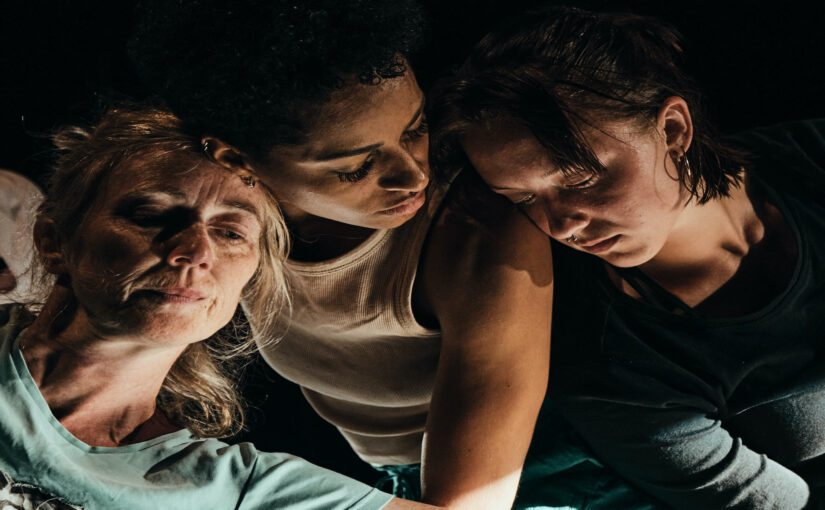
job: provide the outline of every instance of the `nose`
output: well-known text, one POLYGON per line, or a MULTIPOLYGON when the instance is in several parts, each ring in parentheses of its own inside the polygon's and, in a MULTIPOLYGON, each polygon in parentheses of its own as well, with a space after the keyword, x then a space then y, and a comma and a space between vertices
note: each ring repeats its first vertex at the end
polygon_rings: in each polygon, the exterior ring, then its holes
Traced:
POLYGON ((589 222, 587 215, 582 211, 567 207, 562 203, 555 201, 557 203, 548 203, 544 208, 544 213, 546 217, 547 233, 552 237, 558 240, 563 240, 567 239, 583 230, 589 222))
POLYGON ((214 253, 207 229, 203 224, 195 224, 188 227, 171 238, 169 242, 171 245, 167 257, 167 262, 170 266, 183 268, 192 267, 203 269, 210 269, 214 262, 214 253))
POLYGON ((381 175, 378 181, 379 186, 384 189, 390 191, 417 192, 423 190, 427 185, 429 181, 429 170, 426 158, 422 161, 413 155, 405 151, 401 151, 389 162, 389 167, 385 173, 381 175))

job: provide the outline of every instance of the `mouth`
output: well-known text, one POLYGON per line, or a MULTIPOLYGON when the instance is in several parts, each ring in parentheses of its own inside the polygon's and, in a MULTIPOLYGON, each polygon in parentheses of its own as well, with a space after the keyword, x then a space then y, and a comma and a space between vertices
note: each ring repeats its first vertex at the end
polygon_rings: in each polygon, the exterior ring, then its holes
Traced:
POLYGON ((152 297, 162 302, 186 304, 189 303, 196 303, 207 299, 207 295, 197 290, 185 287, 160 287, 162 288, 143 289, 143 292, 147 293, 152 297))
POLYGON ((414 213, 423 206, 426 199, 424 191, 423 190, 418 192, 413 196, 404 200, 389 208, 379 211, 379 214, 391 216, 400 215, 406 215, 414 213))
POLYGON ((604 238, 575 245, 583 250, 593 254, 604 253, 613 247, 622 235, 618 234, 608 238, 604 238))

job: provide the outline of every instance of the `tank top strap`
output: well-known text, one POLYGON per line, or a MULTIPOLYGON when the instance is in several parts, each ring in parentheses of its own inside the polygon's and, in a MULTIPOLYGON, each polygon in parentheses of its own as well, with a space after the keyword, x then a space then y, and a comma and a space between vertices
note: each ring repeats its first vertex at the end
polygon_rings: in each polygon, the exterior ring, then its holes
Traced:
POLYGON ((625 268, 613 267, 617 274, 635 290, 641 297, 643 301, 652 306, 670 312, 674 312, 688 316, 695 316, 697 313, 680 299, 665 289, 637 267, 625 268))

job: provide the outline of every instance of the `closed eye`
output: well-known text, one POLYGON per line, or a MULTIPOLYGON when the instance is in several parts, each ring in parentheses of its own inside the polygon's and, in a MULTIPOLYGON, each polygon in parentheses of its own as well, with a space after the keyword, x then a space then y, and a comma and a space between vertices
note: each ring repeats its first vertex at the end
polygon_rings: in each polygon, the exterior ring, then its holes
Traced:
POLYGON ((352 183, 360 181, 367 176, 375 161, 375 153, 369 155, 362 165, 352 172, 335 172, 341 182, 348 182, 352 183))
MULTIPOLYGON (((565 184, 564 187, 568 189, 577 189, 586 188, 591 186, 597 182, 598 178, 598 174, 593 173, 588 176, 578 181, 565 184)), ((577 178, 575 175, 573 178, 577 178)), ((581 176, 577 177, 581 179, 581 176)))
POLYGON ((428 133, 428 124, 426 119, 422 114, 421 120, 416 128, 408 130, 403 133, 403 136, 409 140, 413 141, 419 139, 428 133))
POLYGON ((533 203, 537 200, 537 196, 533 193, 525 192, 519 200, 513 201, 517 205, 529 205, 533 203))

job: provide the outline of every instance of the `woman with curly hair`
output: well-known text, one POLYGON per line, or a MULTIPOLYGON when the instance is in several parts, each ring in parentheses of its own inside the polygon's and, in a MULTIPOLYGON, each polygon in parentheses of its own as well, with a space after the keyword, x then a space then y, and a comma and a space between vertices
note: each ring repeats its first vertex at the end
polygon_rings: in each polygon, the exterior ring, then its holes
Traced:
POLYGON ((249 443, 230 446, 216 439, 236 432, 244 419, 231 368, 252 344, 218 332, 231 320, 242 297, 255 331, 271 330, 287 297, 282 268, 288 240, 276 202, 247 175, 236 176, 202 156, 200 144, 181 132, 179 120, 164 110, 122 110, 109 111, 93 129, 65 128, 54 138, 62 153, 34 227, 34 241, 44 270, 56 278, 42 307, 7 304, 0 307, 0 504, 3 508, 84 509, 232 508, 239 509, 421 509, 433 507, 396 499, 360 483, 285 454, 257 452, 249 443))
POLYGON ((472 166, 490 188, 519 206, 553 241, 557 277, 550 392, 568 419, 604 464, 670 507, 689 509, 784 509, 823 508, 825 483, 825 342, 825 123, 819 120, 758 129, 730 138, 719 136, 703 115, 701 98, 679 64, 681 49, 678 34, 658 20, 629 14, 604 14, 556 7, 519 15, 482 40, 458 73, 435 94, 434 149, 445 172, 472 166))
POLYGON ((548 378, 552 267, 549 240, 513 207, 489 193, 487 209, 498 221, 483 226, 448 196, 449 182, 430 179, 424 97, 408 61, 422 41, 423 16, 413 1, 252 0, 237 4, 211 0, 173 2, 144 2, 138 9, 142 19, 131 41, 131 52, 145 78, 204 143, 204 150, 222 166, 255 174, 279 200, 289 228, 292 251, 287 266, 294 312, 289 329, 280 343, 261 345, 264 358, 277 372, 300 385, 308 401, 323 418, 335 425, 362 459, 390 473, 397 493, 419 497, 419 466, 423 501, 475 510, 511 507, 548 378))

